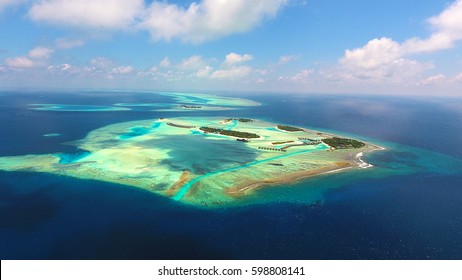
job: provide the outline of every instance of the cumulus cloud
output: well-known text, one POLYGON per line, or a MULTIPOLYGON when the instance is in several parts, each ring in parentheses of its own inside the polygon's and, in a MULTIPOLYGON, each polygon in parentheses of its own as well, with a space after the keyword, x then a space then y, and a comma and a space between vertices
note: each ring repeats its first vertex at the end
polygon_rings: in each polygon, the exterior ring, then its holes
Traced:
POLYGON ((221 79, 232 80, 245 77, 249 75, 252 71, 252 68, 248 66, 235 66, 228 69, 222 69, 212 72, 211 77, 212 78, 217 79, 221 79))
POLYGON ((195 70, 200 68, 204 66, 205 64, 201 56, 197 55, 194 55, 184 60, 180 63, 179 68, 185 70, 195 70))
POLYGON ((209 66, 206 66, 198 70, 195 74, 195 76, 201 78, 205 78, 209 77, 213 70, 213 67, 209 66))
POLYGON ((233 34, 246 32, 255 27, 264 19, 274 17, 282 7, 286 4, 288 0, 254 0, 250 1, 244 0, 203 0, 199 2, 194 2, 186 8, 165 2, 155 1, 151 4, 139 25, 140 27, 149 31, 155 40, 170 40, 174 38, 178 38, 184 41, 193 42, 201 42, 233 34))
POLYGON ((378 39, 374 39, 370 41, 363 47, 351 50, 346 50, 344 57, 340 59, 340 64, 350 67, 366 69, 371 69, 379 67, 393 62, 399 59, 403 54, 400 44, 396 42, 389 38, 382 38, 378 39))
POLYGON ((26 56, 22 56, 13 58, 8 58, 5 60, 5 64, 10 67, 17 68, 31 68, 36 66, 36 63, 32 60, 26 56))
POLYGON ((432 67, 430 63, 422 63, 415 60, 404 58, 405 54, 401 45, 390 38, 371 39, 364 47, 351 50, 346 50, 344 57, 339 60, 340 64, 340 69, 336 69, 337 73, 329 73, 331 77, 336 75, 339 78, 346 80, 370 80, 374 81, 381 80, 388 80, 394 82, 401 82, 406 79, 413 77, 432 67))
POLYGON ((428 21, 430 25, 435 31, 428 39, 412 38, 403 43, 403 50, 407 53, 432 52, 452 48, 456 42, 462 40, 462 0, 457 0, 437 16, 431 17, 428 21))
POLYGON ((31 68, 43 65, 46 60, 55 50, 45 47, 39 46, 30 50, 27 55, 20 56, 12 58, 7 58, 5 61, 6 66, 14 68, 31 68))
POLYGON ((96 57, 90 60, 90 65, 92 65, 94 67, 101 69, 105 69, 110 68, 113 64, 113 62, 107 58, 103 57, 96 57))
POLYGON ((194 55, 183 59, 180 63, 172 64, 166 56, 159 64, 159 67, 155 66, 153 67, 154 71, 148 70, 150 71, 139 72, 141 76, 146 76, 156 80, 173 81, 178 81, 199 78, 199 79, 230 80, 247 77, 254 72, 251 66, 243 65, 243 63, 252 59, 252 56, 248 54, 242 55, 232 52, 226 56, 221 64, 216 58, 205 58, 198 55, 194 55))
POLYGON ((135 23, 137 16, 141 14, 144 8, 144 0, 76 0, 72 1, 64 0, 41 0, 33 3, 29 11, 29 16, 32 20, 46 22, 52 24, 63 25, 81 28, 97 28, 124 29, 131 26, 135 23))
POLYGON ((224 65, 228 66, 232 66, 238 64, 252 60, 253 58, 251 55, 247 54, 242 55, 235 53, 231 53, 227 55, 225 61, 224 60, 224 65))
POLYGON ((120 66, 112 68, 111 73, 111 74, 124 75, 132 73, 134 70, 135 69, 131 66, 120 66))
POLYGON ((206 76, 213 79, 229 80, 233 80, 244 77, 249 76, 252 72, 252 67, 245 65, 241 65, 244 63, 252 60, 253 56, 249 54, 245 54, 241 55, 234 52, 230 52, 225 58, 220 68, 214 71, 211 67, 206 67, 201 69, 200 75, 195 76, 205 77, 206 76))
POLYGON ((332 70, 322 72, 322 75, 326 78, 332 81, 368 81, 373 83, 378 82, 402 83, 404 82, 409 83, 416 79, 425 71, 434 67, 432 63, 423 63, 416 60, 400 58, 388 63, 379 64, 375 67, 371 68, 358 67, 357 65, 352 65, 344 64, 337 68, 332 70))
POLYGON ((277 80, 283 81, 302 82, 307 82, 314 72, 314 70, 310 69, 305 69, 292 76, 282 76, 277 80))
MULTIPOLYGON (((151 1, 139 0, 76 0, 72 1, 64 0, 37 0, 32 5, 28 14, 31 19, 35 21, 46 22, 50 24, 69 26, 78 28, 123 30, 134 29, 148 30, 154 40, 170 40, 176 38, 184 41, 197 43, 233 34, 246 32, 257 26, 265 19, 274 17, 289 0, 204 0, 193 2, 187 7, 181 5, 158 0, 151 1)), ((6 3, 11 1, 1 0, 6 3)))
POLYGON ((66 64, 56 65, 52 65, 48 66, 48 70, 52 72, 56 72, 56 71, 60 72, 64 72, 68 71, 73 67, 69 64, 65 63, 66 64))
POLYGON ((55 51, 52 49, 48 48, 39 46, 29 51, 28 56, 33 59, 38 59, 47 58, 55 51))
POLYGON ((438 15, 429 19, 428 22, 435 31, 426 39, 414 37, 407 40, 402 43, 397 42, 390 38, 383 37, 370 40, 367 44, 362 47, 351 50, 347 49, 344 56, 339 60, 340 66, 349 74, 343 73, 341 74, 352 79, 387 79, 396 81, 398 77, 404 78, 414 76, 421 73, 425 70, 433 66, 428 63, 422 63, 408 58, 409 56, 421 53, 438 51, 454 47, 455 43, 462 40, 462 0, 457 0, 438 15))
MULTIPOLYGON (((136 77, 132 74, 136 72, 136 70, 133 66, 129 65, 117 65, 109 59, 104 57, 95 57, 89 61, 87 65, 80 66, 76 66, 65 63, 60 65, 52 65, 48 66, 48 71, 52 73, 63 74, 70 74, 74 77, 84 78, 89 79, 108 79, 112 80, 120 76, 131 77, 136 77)), ((142 73, 146 75, 149 73, 147 72, 142 73)))
POLYGON ((421 80, 420 84, 425 85, 430 85, 437 84, 443 82, 447 80, 446 76, 442 74, 438 74, 426 78, 422 80, 421 80))

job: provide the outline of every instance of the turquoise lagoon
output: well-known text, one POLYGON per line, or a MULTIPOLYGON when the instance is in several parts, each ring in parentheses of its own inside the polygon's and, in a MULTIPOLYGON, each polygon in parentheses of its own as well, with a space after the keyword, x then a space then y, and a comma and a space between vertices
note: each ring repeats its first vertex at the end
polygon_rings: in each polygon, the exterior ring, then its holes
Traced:
MULTIPOLYGON (((183 203, 145 191, 116 184, 26 171, 0 172, 0 256, 4 259, 269 259, 462 259, 462 241, 462 151, 457 147, 462 141, 461 111, 455 109, 462 101, 457 99, 424 99, 346 96, 254 95, 238 96, 257 101, 262 106, 242 107, 233 111, 227 111, 225 116, 255 118, 271 122, 300 126, 372 142, 387 149, 365 154, 363 160, 375 166, 367 169, 354 169, 318 176, 288 184, 262 188, 226 207, 205 208, 183 203), (362 110, 380 105, 381 111, 362 110)), ((61 111, 31 110, 30 104, 46 103, 51 104, 111 106, 117 103, 169 103, 179 102, 170 97, 147 93, 106 93, 96 102, 88 94, 66 93, 67 101, 50 94, 40 98, 34 93, 6 92, 0 96, 3 106, 0 115, 3 128, 0 133, 0 156, 58 154, 72 166, 84 152, 77 149, 75 141, 85 138, 90 131, 116 123, 160 118, 191 117, 225 117, 222 111, 153 112, 150 107, 144 111, 61 111), (61 137, 42 137, 51 131, 61 133, 61 137)), ((194 169, 194 158, 202 155, 206 136, 197 133, 191 158, 181 138, 169 143, 151 140, 172 150, 170 166, 174 167, 183 162, 194 169)), ((214 176, 211 172, 233 168, 226 164, 204 157, 210 166, 202 163, 204 176, 214 176)), ((244 146, 234 147, 243 154, 235 164, 242 166, 256 159, 244 146)), ((126 130, 126 139, 115 139, 111 141, 128 141, 145 136, 144 130, 126 130)), ((223 153, 213 140, 208 149, 215 153, 223 153)), ((150 131, 157 128, 141 126, 150 131)))

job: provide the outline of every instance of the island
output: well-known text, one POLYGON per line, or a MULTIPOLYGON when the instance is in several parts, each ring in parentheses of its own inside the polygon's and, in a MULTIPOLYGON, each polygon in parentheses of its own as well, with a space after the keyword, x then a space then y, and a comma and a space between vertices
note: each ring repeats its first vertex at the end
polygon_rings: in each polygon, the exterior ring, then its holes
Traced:
POLYGON ((336 149, 343 149, 360 148, 364 147, 366 144, 362 142, 358 141, 354 139, 350 139, 335 137, 331 137, 333 138, 327 138, 322 140, 323 142, 336 149))
POLYGON ((215 133, 217 134, 229 136, 243 138, 259 138, 260 136, 254 133, 244 132, 240 131, 228 130, 219 128, 201 127, 200 126, 200 130, 206 133, 215 133))
POLYGON ((0 158, 0 171, 11 171, 44 172, 83 179, 99 180, 142 189, 183 203, 208 207, 218 207, 231 205, 243 197, 252 196, 257 190, 269 186, 283 186, 314 176, 327 176, 334 172, 372 167, 361 159, 364 153, 379 149, 376 145, 323 132, 287 125, 275 124, 256 119, 220 117, 182 117, 180 118, 161 118, 112 124, 92 131, 85 138, 75 142, 76 152, 71 154, 61 153, 38 155, 9 156, 0 158))
POLYGON ((281 130, 292 132, 303 131, 303 129, 301 128, 285 125, 277 125, 277 128, 281 130))

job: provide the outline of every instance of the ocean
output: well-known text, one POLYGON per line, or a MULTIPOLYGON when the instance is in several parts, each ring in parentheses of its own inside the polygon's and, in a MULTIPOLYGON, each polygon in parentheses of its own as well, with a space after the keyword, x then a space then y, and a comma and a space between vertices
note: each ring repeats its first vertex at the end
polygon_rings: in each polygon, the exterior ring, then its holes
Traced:
POLYGON ((223 111, 149 111, 141 106, 129 111, 99 111, 93 112, 32 110, 30 104, 58 104, 108 106, 118 103, 172 103, 171 97, 145 92, 97 91, 63 92, 1 91, 0 96, 0 156, 76 152, 76 147, 68 143, 84 138, 92 130, 115 123, 164 117, 213 116, 246 117, 328 131, 377 143, 387 149, 368 154, 364 158, 373 168, 332 174, 310 178, 290 185, 267 187, 231 206, 211 209, 192 206, 141 190, 116 184, 29 172, 0 172, 0 259, 462 259, 462 107, 462 98, 399 97, 307 94, 221 93, 260 102, 262 106, 223 111))

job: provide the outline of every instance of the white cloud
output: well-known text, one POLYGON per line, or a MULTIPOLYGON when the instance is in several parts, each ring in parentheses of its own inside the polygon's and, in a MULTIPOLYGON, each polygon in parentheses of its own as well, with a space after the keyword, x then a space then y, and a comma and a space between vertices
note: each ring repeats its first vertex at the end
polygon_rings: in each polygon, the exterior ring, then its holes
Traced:
POLYGON ((60 68, 61 71, 66 71, 70 69, 71 67, 71 65, 69 64, 62 64, 60 68))
POLYGON ((266 18, 274 17, 277 13, 289 0, 254 0, 250 1, 244 0, 203 0, 199 2, 193 2, 187 9, 174 4, 169 4, 165 2, 154 1, 148 9, 143 19, 139 24, 140 28, 148 30, 155 40, 170 40, 174 38, 178 38, 184 41, 193 42, 201 42, 237 33, 242 33, 250 30, 255 27, 266 18))
POLYGON ((211 78, 218 79, 226 79, 233 80, 238 78, 242 78, 247 76, 252 72, 252 68, 248 66, 235 66, 228 69, 222 69, 212 72, 211 77, 211 78))
MULTIPOLYGON (((87 80, 111 80, 116 79, 123 76, 128 77, 135 77, 137 76, 132 74, 137 70, 132 66, 128 65, 116 65, 110 60, 106 58, 102 57, 97 57, 89 61, 87 65, 80 66, 76 66, 66 63, 58 65, 51 65, 47 66, 48 72, 50 74, 56 75, 60 77, 77 78, 87 80)), ((148 74, 146 72, 141 74, 148 74)))
POLYGON ((48 48, 39 46, 29 51, 28 56, 32 59, 40 59, 47 58, 55 51, 52 49, 48 48))
POLYGON ((12 58, 8 58, 5 60, 5 64, 10 67, 15 68, 30 68, 34 67, 43 66, 46 60, 55 50, 48 48, 39 46, 29 51, 27 55, 20 56, 12 58))
POLYGON ((180 63, 179 68, 185 70, 195 70, 200 68, 204 66, 205 64, 201 56, 195 55, 184 60, 180 63))
POLYGON ((224 65, 228 66, 232 66, 238 64, 252 60, 253 58, 251 55, 247 54, 242 55, 235 53, 231 53, 227 55, 225 61, 224 60, 224 65))
POLYGON ((206 66, 198 70, 195 74, 196 77, 203 78, 209 77, 213 70, 214 69, 210 66, 206 66))
POLYGON ((379 39, 374 39, 370 41, 364 46, 360 48, 345 51, 345 56, 340 59, 340 64, 350 67, 354 68, 367 69, 373 69, 385 65, 392 63, 397 60, 401 58, 402 52, 400 44, 396 42, 389 38, 381 38, 379 39))
POLYGON ((438 84, 446 81, 447 80, 445 75, 441 74, 437 74, 426 78, 422 80, 421 80, 420 84, 425 85, 429 85, 438 84))
POLYGON ((338 67, 329 71, 325 71, 322 73, 324 77, 332 81, 358 81, 375 83, 378 82, 405 83, 411 83, 417 79, 425 70, 433 68, 432 63, 424 63, 414 60, 402 58, 399 58, 387 63, 378 64, 373 67, 363 67, 359 64, 348 64, 344 62, 338 67))
POLYGON ((112 68, 111 73, 111 74, 124 75, 132 73, 134 70, 135 69, 131 66, 120 66, 112 68))
POLYGON ((164 57, 160 63, 159 62, 159 66, 164 68, 169 67, 170 67, 171 63, 168 57, 164 57))
POLYGON ((137 0, 38 0, 33 2, 28 14, 32 20, 58 25, 70 26, 82 29, 99 29, 122 30, 136 29, 147 30, 155 40, 169 40, 178 38, 184 41, 197 43, 233 34, 246 32, 256 27, 264 20, 275 16, 289 0, 202 0, 192 3, 187 7, 158 0, 151 1, 137 0))
POLYGON ((2 12, 4 8, 8 7, 6 6, 14 5, 24 2, 24 0, 0 0, 0 12, 2 12))
POLYGON ((399 43, 390 38, 378 38, 370 40, 367 44, 362 47, 351 50, 347 49, 343 58, 339 59, 340 66, 346 72, 338 74, 350 79, 358 79, 387 80, 401 81, 405 78, 410 78, 422 73, 425 70, 432 67, 430 63, 423 63, 407 58, 411 55, 427 52, 434 52, 454 47, 455 43, 462 40, 462 0, 457 0, 438 15, 429 19, 428 22, 435 31, 426 39, 414 37, 407 40, 402 43, 399 43))
POLYGON ((220 66, 215 67, 208 63, 218 63, 218 59, 208 58, 204 58, 198 55, 194 55, 184 59, 179 63, 174 66, 166 56, 159 64, 159 69, 155 68, 156 71, 143 72, 145 75, 154 77, 159 80, 172 81, 187 80, 187 78, 215 79, 224 80, 231 80, 248 76, 254 70, 249 66, 243 65, 241 64, 254 58, 248 54, 241 55, 233 52, 228 54, 220 66), (168 71, 164 71, 166 67, 168 71))
POLYGON ((55 40, 56 47, 60 49, 68 49, 82 46, 86 43, 82 40, 76 39, 75 40, 66 38, 59 38, 55 40))
POLYGON ((462 82, 462 73, 460 73, 456 75, 453 79, 454 81, 458 82, 462 82))
POLYGON ((283 65, 288 63, 293 60, 297 58, 297 56, 291 55, 285 55, 280 57, 278 63, 279 65, 283 65))
POLYGON ((428 39, 412 38, 403 43, 403 47, 406 53, 432 52, 447 49, 454 47, 455 43, 462 40, 462 0, 457 0, 437 16, 431 17, 428 21, 432 28, 436 30, 428 39))
POLYGON ((293 76, 279 77, 279 80, 286 80, 294 82, 307 82, 314 72, 314 70, 310 69, 304 69, 293 76))
POLYGON ((29 11, 29 16, 32 20, 45 22, 53 24, 71 26, 81 28, 97 28, 124 29, 134 24, 136 17, 142 13, 144 6, 144 0, 76 0, 72 1, 66 0, 42 0, 34 2, 29 11))
POLYGON ((455 40, 446 34, 442 33, 433 33, 430 37, 426 39, 422 39, 415 37, 409 39, 404 42, 402 46, 403 53, 408 54, 431 52, 452 48, 454 44, 455 40))
POLYGON ((59 71, 63 72, 68 71, 73 67, 71 65, 66 63, 67 64, 56 65, 52 65, 48 66, 48 70, 51 71, 59 71))
POLYGON ((12 58, 8 58, 5 60, 5 64, 10 67, 17 68, 31 68, 36 66, 36 63, 26 56, 21 56, 19 57, 12 58))
POLYGON ((328 75, 330 79, 347 80, 351 81, 368 80, 372 82, 383 81, 387 81, 396 83, 401 82, 410 81, 426 70, 434 66, 429 63, 422 63, 416 60, 406 58, 405 52, 402 45, 389 38, 372 39, 364 47, 351 50, 346 50, 343 58, 339 59, 340 66, 328 75))
POLYGON ((183 80, 184 76, 182 72, 179 72, 170 70, 166 72, 159 73, 158 77, 163 80, 169 82, 177 82, 183 80))
MULTIPOLYGON (((457 0, 438 15, 429 19, 428 22, 435 31, 427 39, 422 39, 415 37, 409 39, 401 43, 399 43, 390 38, 378 38, 370 40, 367 44, 362 47, 351 50, 347 49, 344 56, 339 60, 340 68, 335 70, 337 73, 329 74, 331 77, 336 76, 340 78, 351 80, 386 80, 394 82, 400 82, 412 79, 417 79, 420 74, 427 69, 432 68, 431 63, 424 63, 408 58, 409 56, 426 52, 433 52, 442 50, 452 48, 457 41, 462 40, 462 0, 457 0)), ((418 83, 422 84, 432 82, 432 80, 423 79, 418 83)))
POLYGON ((104 57, 97 57, 92 59, 91 58, 90 64, 94 67, 102 69, 106 69, 111 67, 113 64, 114 63, 110 60, 104 57))

